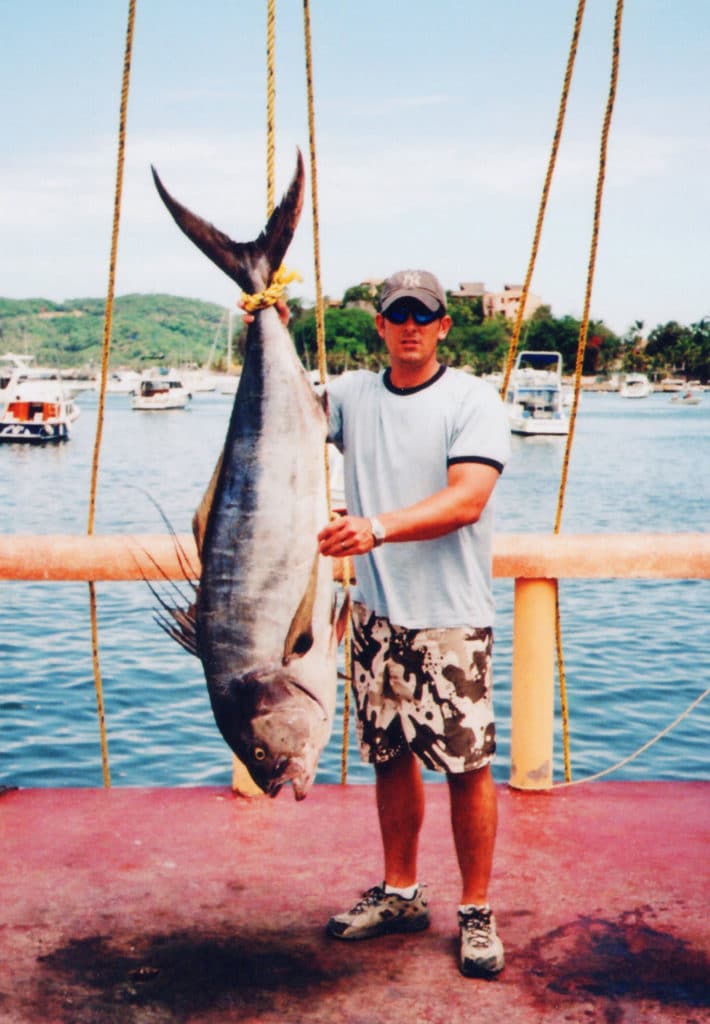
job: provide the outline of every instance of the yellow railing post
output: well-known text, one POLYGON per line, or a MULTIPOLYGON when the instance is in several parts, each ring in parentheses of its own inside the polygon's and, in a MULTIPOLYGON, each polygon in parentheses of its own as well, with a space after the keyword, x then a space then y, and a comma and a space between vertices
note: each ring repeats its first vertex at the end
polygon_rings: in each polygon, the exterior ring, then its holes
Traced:
POLYGON ((555 647, 555 610, 557 581, 553 579, 538 579, 516 578, 515 582, 513 640, 511 723, 511 757, 510 786, 517 789, 540 790, 551 788, 553 779, 554 669, 555 647))

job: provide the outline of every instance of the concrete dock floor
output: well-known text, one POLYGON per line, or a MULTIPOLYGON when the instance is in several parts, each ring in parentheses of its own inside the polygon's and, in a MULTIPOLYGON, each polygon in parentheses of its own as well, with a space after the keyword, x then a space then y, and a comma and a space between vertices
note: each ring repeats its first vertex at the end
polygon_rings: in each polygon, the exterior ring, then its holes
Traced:
POLYGON ((317 785, 301 804, 286 790, 275 800, 246 801, 221 788, 8 791, 0 797, 0 1021, 51 1024, 162 1024, 168 1022, 291 1024, 318 1022, 357 1024, 560 1023, 571 1024, 704 1024, 710 1020, 710 916, 709 895, 710 783, 595 783, 537 795, 500 788, 500 827, 491 897, 508 960, 502 976, 491 982, 462 978, 455 962, 458 875, 449 826, 446 785, 427 783, 427 809, 420 854, 421 880, 427 883, 433 923, 428 931, 349 944, 325 936, 326 918, 352 904, 364 889, 381 880, 381 856, 372 787, 317 785))

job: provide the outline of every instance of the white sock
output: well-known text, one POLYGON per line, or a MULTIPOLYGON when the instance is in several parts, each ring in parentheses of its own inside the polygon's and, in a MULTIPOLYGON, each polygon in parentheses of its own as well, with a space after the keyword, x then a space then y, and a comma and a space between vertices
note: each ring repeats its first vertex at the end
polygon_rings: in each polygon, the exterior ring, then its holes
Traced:
POLYGON ((397 895, 405 899, 412 899, 414 896, 418 888, 418 883, 416 883, 411 886, 404 888, 393 887, 386 883, 385 882, 384 889, 385 893, 397 895))
POLYGON ((481 905, 471 904, 463 904, 459 905, 459 911, 464 914, 468 914, 475 909, 481 911, 490 911, 490 905, 487 903, 481 905))

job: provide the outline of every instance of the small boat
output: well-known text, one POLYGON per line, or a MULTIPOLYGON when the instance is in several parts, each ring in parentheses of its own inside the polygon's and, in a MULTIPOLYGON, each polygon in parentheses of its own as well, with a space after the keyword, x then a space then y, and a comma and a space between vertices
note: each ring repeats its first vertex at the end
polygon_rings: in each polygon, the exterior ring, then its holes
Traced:
POLYGON ((651 392, 651 385, 647 376, 642 373, 628 373, 620 387, 619 393, 620 397, 627 398, 645 398, 649 396, 651 392))
POLYGON ((562 358, 560 352, 548 351, 522 351, 518 355, 510 380, 505 400, 511 429, 514 434, 558 436, 569 434, 569 420, 564 408, 562 377, 562 358))
POLYGON ((184 409, 191 395, 185 387, 182 380, 174 370, 164 372, 153 370, 144 372, 137 390, 132 401, 132 409, 140 411, 156 411, 178 409, 184 409))
POLYGON ((688 386, 684 391, 674 394, 670 401, 675 404, 687 406, 692 406, 700 404, 701 400, 701 395, 688 386))
POLYGON ((38 371, 20 368, 15 370, 11 379, 4 390, 4 404, 0 418, 0 442, 41 445, 69 440, 70 426, 79 416, 80 410, 68 395, 58 374, 47 375, 38 371))

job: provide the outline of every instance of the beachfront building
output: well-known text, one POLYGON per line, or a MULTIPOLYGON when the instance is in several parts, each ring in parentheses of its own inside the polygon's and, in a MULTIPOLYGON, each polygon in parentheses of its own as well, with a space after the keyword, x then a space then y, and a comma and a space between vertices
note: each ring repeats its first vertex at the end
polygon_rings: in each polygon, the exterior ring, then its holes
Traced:
MULTIPOLYGON (((515 320, 522 297, 522 285, 504 284, 502 292, 491 292, 487 291, 483 282, 462 282, 458 290, 450 293, 452 299, 464 299, 481 298, 483 307, 483 313, 485 317, 493 317, 498 314, 503 314, 508 320, 515 320)), ((539 296, 529 293, 527 297, 524 313, 524 319, 529 319, 538 308, 543 305, 543 301, 539 296)))

